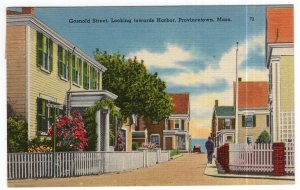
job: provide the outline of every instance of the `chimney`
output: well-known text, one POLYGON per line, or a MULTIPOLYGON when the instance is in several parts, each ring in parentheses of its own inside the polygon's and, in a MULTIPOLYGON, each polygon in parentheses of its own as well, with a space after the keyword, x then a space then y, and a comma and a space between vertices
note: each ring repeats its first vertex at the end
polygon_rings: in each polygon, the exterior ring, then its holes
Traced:
POLYGON ((242 78, 240 76, 238 79, 238 82, 242 82, 242 78))
POLYGON ((218 100, 215 100, 215 107, 218 107, 218 100))
POLYGON ((32 7, 22 7, 22 14, 27 14, 34 15, 35 9, 32 7))

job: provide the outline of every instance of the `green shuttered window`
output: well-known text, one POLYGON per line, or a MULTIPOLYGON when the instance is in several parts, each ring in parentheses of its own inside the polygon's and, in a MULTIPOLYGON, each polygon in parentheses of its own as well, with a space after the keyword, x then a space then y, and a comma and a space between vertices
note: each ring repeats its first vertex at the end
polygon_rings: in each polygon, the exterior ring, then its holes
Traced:
POLYGON ((53 68, 53 41, 42 34, 43 33, 38 32, 37 35, 37 66, 46 71, 52 72, 53 68))
POLYGON ((46 133, 48 132, 50 126, 52 126, 57 118, 58 115, 62 113, 62 110, 55 108, 48 108, 47 103, 53 103, 43 99, 39 98, 37 100, 37 128, 39 132, 46 133))
POLYGON ((58 73, 60 77, 66 80, 68 79, 68 61, 67 63, 68 58, 68 54, 66 50, 61 47, 63 46, 58 46, 58 73))
POLYGON ((83 86, 85 89, 89 89, 89 65, 85 62, 83 62, 83 86))

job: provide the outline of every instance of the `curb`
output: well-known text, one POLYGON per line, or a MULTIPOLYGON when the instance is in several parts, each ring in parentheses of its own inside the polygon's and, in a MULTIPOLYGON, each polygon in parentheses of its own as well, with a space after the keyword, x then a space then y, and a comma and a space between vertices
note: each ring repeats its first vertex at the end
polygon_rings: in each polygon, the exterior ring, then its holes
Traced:
POLYGON ((171 157, 171 160, 178 158, 182 156, 183 156, 182 152, 181 154, 175 155, 171 157))
POLYGON ((288 176, 278 177, 274 176, 256 175, 245 175, 227 174, 219 174, 217 170, 217 168, 215 164, 207 164, 204 173, 204 175, 215 177, 226 178, 245 178, 260 179, 264 179, 281 180, 290 180, 295 181, 295 177, 293 176, 288 176))

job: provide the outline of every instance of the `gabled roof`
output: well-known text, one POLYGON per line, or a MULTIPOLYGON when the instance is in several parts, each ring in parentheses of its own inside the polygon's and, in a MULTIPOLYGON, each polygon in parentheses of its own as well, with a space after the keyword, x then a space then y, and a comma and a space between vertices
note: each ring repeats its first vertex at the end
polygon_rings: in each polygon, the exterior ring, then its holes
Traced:
POLYGON ((171 93, 169 94, 168 94, 171 98, 174 105, 172 114, 189 114, 189 93, 171 93))
POLYGON ((234 107, 232 106, 217 106, 216 108, 215 106, 216 116, 218 117, 231 116, 235 116, 234 107))
POLYGON ((266 12, 267 22, 267 33, 266 31, 267 37, 267 43, 293 43, 294 41, 294 13, 293 8, 268 8, 266 12))
MULTIPOLYGON (((239 81, 241 82, 238 82, 239 89, 238 94, 238 102, 239 108, 264 108, 268 107, 268 102, 269 86, 269 82, 245 82, 239 81)), ((234 104, 235 106, 235 101, 236 95, 235 91, 236 85, 234 81, 234 104)))

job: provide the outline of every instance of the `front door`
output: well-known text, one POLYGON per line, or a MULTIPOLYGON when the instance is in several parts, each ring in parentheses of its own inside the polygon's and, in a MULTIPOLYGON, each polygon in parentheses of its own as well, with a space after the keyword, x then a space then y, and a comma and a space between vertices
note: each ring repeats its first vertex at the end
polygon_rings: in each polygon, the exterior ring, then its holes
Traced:
POLYGON ((166 137, 165 140, 166 146, 165 144, 166 150, 172 150, 172 137, 166 137))

